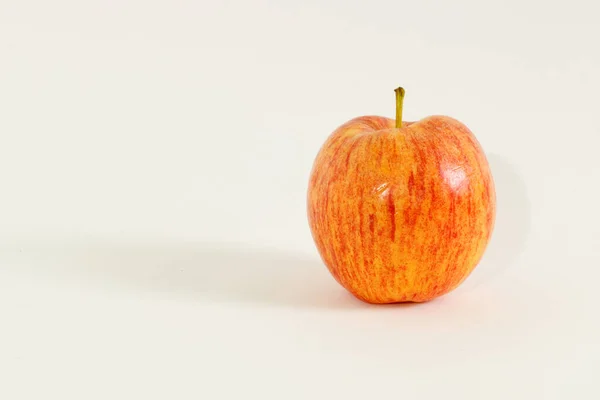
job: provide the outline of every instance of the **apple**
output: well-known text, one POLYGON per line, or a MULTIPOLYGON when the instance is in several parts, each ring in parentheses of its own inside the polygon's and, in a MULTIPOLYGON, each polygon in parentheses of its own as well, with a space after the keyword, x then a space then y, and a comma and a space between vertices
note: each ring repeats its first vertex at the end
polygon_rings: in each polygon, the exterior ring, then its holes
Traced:
POLYGON ((321 258, 336 281, 360 300, 374 304, 428 301, 452 291, 464 281, 479 263, 492 235, 496 212, 496 198, 494 182, 484 151, 473 133, 462 123, 450 117, 433 115, 414 122, 402 121, 404 89, 399 87, 396 91, 396 120, 380 116, 361 116, 342 124, 327 139, 318 152, 311 170, 307 196, 307 211, 310 230, 321 258))

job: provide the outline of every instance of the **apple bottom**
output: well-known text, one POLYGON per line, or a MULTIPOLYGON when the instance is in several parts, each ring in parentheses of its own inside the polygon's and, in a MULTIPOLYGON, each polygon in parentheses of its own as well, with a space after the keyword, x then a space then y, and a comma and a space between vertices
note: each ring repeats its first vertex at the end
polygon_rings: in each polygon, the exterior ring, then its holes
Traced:
POLYGON ((420 252, 415 246, 403 253, 399 244, 390 245, 384 249, 385 245, 370 243, 371 248, 379 255, 370 257, 357 251, 353 251, 330 253, 324 250, 322 259, 336 281, 358 299, 371 304, 381 304, 413 302, 417 303, 426 302, 446 294, 458 287, 471 273, 479 262, 481 251, 474 254, 469 245, 461 251, 461 247, 457 246, 450 259, 442 260, 444 256, 434 252, 420 252), (452 262, 460 259, 469 261, 452 262))

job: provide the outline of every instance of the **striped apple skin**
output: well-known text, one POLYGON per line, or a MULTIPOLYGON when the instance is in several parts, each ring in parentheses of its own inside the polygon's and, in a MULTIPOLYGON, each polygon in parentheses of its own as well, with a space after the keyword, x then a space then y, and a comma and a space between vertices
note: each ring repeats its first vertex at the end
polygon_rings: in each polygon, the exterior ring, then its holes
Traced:
POLYGON ((374 116, 364 116, 348 121, 333 132, 322 146, 314 162, 309 181, 307 201, 308 220, 314 241, 324 263, 335 279, 357 298, 369 303, 424 302, 448 293, 461 284, 478 264, 488 244, 494 227, 496 204, 494 183, 486 157, 477 139, 467 127, 455 119, 444 116, 431 116, 416 122, 405 122, 401 128, 394 128, 395 120, 374 116))

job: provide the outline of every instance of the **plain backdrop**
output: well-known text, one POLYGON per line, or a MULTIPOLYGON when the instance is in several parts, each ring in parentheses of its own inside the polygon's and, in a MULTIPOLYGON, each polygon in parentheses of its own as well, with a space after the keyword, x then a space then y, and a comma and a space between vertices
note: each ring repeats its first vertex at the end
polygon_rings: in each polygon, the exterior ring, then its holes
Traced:
POLYGON ((415 1, 270 1, 0 0, 0 399, 397 399, 599 399, 600 354, 598 313, 600 268, 600 168, 598 164, 600 92, 600 8, 595 0, 415 1), (498 212, 494 237, 479 267, 459 289, 429 304, 372 307, 356 300, 335 283, 317 254, 306 220, 306 190, 313 159, 328 135, 345 121, 366 113, 393 117, 395 87, 406 87, 405 119, 414 120, 441 113, 461 120, 474 132, 487 153, 497 186, 498 212))

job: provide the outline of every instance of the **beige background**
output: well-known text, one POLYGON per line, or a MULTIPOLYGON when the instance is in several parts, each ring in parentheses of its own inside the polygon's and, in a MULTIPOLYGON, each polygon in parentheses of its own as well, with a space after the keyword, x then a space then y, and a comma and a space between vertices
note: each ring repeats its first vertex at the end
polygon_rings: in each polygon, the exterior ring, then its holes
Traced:
POLYGON ((0 1, 0 378, 0 398, 7 399, 191 399, 412 398, 535 399, 599 398, 600 392, 594 381, 600 361, 597 282, 600 277, 598 168, 600 68, 598 5, 593 1, 305 1, 4 1, 0 1), (369 307, 352 299, 334 282, 320 262, 308 230, 305 208, 306 185, 313 158, 328 134, 346 120, 364 114, 394 115, 394 87, 406 87, 405 117, 414 120, 432 114, 448 114, 462 121, 474 131, 488 155, 497 184, 498 216, 495 234, 483 261, 461 288, 436 302, 417 307, 369 307))

